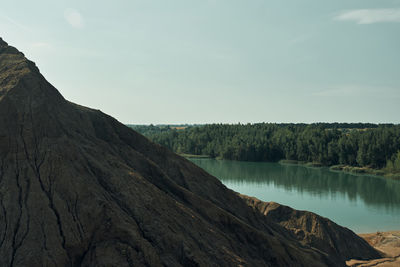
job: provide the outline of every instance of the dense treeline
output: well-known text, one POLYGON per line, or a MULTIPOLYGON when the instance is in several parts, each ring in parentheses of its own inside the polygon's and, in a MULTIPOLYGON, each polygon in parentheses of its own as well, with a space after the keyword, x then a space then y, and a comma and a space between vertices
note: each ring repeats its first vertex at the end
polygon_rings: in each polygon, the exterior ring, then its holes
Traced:
POLYGON ((245 161, 277 161, 282 159, 321 163, 325 165, 335 165, 340 164, 363 167, 382 168, 387 165, 394 170, 400 170, 400 143, 400 125, 386 124, 344 124, 338 123, 330 124, 326 123, 308 124, 273 124, 262 123, 258 124, 237 124, 233 125, 223 124, 216 124, 197 126, 173 127, 165 126, 131 126, 136 130, 158 143, 168 147, 178 153, 205 155, 227 159, 245 161))

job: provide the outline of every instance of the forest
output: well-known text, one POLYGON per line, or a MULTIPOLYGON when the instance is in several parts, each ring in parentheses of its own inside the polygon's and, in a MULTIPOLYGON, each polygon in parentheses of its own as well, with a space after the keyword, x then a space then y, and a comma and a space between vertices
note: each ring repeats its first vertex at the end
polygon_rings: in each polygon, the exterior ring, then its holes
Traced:
POLYGON ((325 166, 342 165, 388 170, 393 173, 400 172, 400 125, 388 124, 340 123, 290 124, 259 123, 255 124, 242 124, 218 124, 173 126, 167 125, 129 125, 130 127, 146 136, 153 141, 167 147, 176 153, 198 155, 206 155, 215 158, 243 161, 263 161, 274 162, 282 160, 288 160, 317 163, 325 166))

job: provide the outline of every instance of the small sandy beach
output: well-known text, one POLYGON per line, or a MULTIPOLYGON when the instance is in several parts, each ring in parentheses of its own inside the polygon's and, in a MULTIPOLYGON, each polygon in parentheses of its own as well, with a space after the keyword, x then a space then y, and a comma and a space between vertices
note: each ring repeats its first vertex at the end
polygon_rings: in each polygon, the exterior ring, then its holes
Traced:
POLYGON ((371 245, 376 249, 382 253, 383 258, 369 261, 351 260, 346 262, 347 266, 358 267, 368 267, 372 266, 387 267, 400 267, 400 231, 390 231, 388 232, 381 232, 366 234, 358 234, 363 238, 371 245))

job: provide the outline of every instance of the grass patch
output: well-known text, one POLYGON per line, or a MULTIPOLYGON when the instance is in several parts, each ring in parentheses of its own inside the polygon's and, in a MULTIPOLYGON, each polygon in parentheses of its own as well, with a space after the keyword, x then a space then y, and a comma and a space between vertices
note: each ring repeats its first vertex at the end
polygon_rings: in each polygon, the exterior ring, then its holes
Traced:
POLYGON ((324 167, 324 165, 318 162, 309 162, 293 160, 289 160, 283 159, 285 160, 281 160, 277 163, 284 164, 300 165, 304 165, 306 167, 324 167))
POLYGON ((334 165, 330 167, 330 170, 337 171, 343 171, 343 168, 347 165, 334 165))
POLYGON ((324 165, 318 162, 309 162, 304 165, 307 167, 324 167, 324 165))
POLYGON ((290 160, 285 159, 281 160, 277 163, 284 164, 301 164, 300 161, 294 160, 290 160))
POLYGON ((187 154, 183 153, 178 155, 180 155, 180 156, 188 158, 212 158, 208 155, 203 155, 187 154))
POLYGON ((400 180, 400 173, 392 173, 384 169, 375 169, 367 167, 357 167, 345 165, 335 165, 330 167, 330 170, 335 171, 342 171, 355 174, 362 174, 380 176, 384 176, 382 177, 398 180, 400 180))

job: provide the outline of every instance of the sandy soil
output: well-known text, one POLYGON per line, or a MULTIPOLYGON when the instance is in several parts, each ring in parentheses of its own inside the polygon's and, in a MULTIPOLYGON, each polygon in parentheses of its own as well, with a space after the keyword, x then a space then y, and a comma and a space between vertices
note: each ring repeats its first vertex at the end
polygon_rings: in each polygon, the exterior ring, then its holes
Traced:
POLYGON ((360 267, 368 267, 372 266, 387 267, 400 267, 400 231, 392 231, 390 232, 380 232, 368 234, 358 234, 363 238, 378 251, 382 252, 383 258, 369 261, 351 260, 346 262, 347 266, 360 267))

